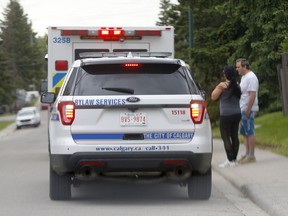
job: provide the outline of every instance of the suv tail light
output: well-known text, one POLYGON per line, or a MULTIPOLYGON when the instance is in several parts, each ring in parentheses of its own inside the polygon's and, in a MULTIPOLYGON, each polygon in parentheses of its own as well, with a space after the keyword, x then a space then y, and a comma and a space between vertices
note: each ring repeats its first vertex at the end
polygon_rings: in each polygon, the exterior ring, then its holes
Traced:
POLYGON ((58 109, 60 113, 61 121, 63 125, 71 125, 73 123, 75 116, 75 106, 74 102, 70 101, 63 101, 58 104, 58 109))
POLYGON ((190 102, 190 112, 191 118, 195 124, 201 124, 203 120, 205 108, 206 108, 205 101, 198 100, 194 100, 190 102))

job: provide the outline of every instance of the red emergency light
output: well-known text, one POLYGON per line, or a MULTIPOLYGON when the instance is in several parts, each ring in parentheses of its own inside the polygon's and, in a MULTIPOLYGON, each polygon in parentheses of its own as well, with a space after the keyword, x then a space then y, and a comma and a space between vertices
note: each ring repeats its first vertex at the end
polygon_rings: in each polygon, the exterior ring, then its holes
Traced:
POLYGON ((99 36, 106 37, 104 36, 109 37, 119 37, 123 35, 124 31, 120 29, 103 29, 99 30, 99 36))
MULTIPOLYGON (((97 29, 92 30, 84 29, 62 29, 61 32, 61 36, 80 36, 82 40, 83 39, 98 39, 106 41, 117 41, 122 39, 127 40, 139 40, 144 36, 161 37, 162 35, 162 31, 164 30, 155 29, 154 30, 150 29, 151 30, 143 29, 133 29, 125 30, 120 27, 115 27, 117 28, 111 27, 102 27, 97 29)), ((166 28, 165 30, 167 31, 171 30, 171 28, 166 28)))
POLYGON ((161 30, 135 30, 135 36, 161 36, 161 30))
POLYGON ((67 71, 68 69, 68 61, 66 60, 56 60, 55 63, 55 70, 60 71, 67 71))
POLYGON ((88 34, 88 30, 61 30, 61 36, 87 36, 88 34))

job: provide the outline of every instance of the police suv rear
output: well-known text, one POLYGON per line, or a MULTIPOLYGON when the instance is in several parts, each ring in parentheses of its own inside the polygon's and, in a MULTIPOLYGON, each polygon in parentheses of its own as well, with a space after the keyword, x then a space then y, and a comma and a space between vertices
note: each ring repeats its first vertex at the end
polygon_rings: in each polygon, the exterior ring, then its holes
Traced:
POLYGON ((158 180, 188 186, 188 198, 193 199, 209 199, 211 192, 211 175, 212 139, 210 122, 206 107, 205 101, 184 62, 178 59, 164 58, 159 54, 148 53, 144 54, 130 53, 121 57, 118 52, 117 57, 85 58, 75 61, 67 75, 57 97, 55 93, 49 92, 42 96, 42 103, 53 103, 49 124, 50 181, 50 199, 55 200, 71 199, 71 186, 90 180, 111 179, 127 180, 143 182, 158 180))

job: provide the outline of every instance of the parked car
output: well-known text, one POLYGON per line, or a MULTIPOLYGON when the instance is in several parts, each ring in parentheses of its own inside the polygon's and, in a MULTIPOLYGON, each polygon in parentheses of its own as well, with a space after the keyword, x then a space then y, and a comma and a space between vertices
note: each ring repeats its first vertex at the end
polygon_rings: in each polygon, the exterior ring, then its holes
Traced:
POLYGON ((33 107, 25 107, 20 110, 17 112, 16 121, 16 127, 17 129, 21 129, 21 127, 26 126, 32 126, 36 127, 40 125, 41 119, 40 121, 40 116, 39 112, 35 106, 31 106, 33 107))

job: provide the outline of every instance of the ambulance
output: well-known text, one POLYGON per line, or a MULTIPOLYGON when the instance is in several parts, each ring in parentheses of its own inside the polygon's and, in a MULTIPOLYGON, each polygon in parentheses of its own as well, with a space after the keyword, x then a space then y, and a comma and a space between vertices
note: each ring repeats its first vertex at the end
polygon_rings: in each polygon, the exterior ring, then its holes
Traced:
POLYGON ((159 52, 164 53, 170 58, 174 58, 174 28, 171 26, 159 27, 57 27, 48 27, 48 55, 45 57, 48 58, 48 76, 47 78, 48 92, 57 92, 63 83, 63 82, 68 70, 74 61, 83 58, 80 53, 98 53, 99 56, 110 53, 113 56, 125 52, 147 53, 151 52, 155 53, 159 52))

